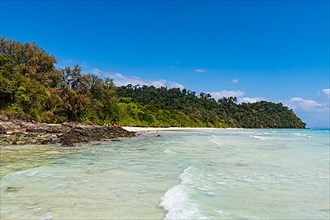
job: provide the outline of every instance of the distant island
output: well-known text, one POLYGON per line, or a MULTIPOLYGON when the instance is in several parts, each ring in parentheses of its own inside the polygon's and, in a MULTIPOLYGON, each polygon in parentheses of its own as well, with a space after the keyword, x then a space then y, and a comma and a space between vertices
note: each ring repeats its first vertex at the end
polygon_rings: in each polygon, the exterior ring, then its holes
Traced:
POLYGON ((209 94, 201 92, 198 96, 195 92, 184 89, 148 86, 144 85, 130 85, 119 87, 115 86, 113 80, 108 78, 103 79, 93 74, 81 75, 81 68, 77 65, 60 69, 55 68, 56 58, 32 43, 21 43, 8 39, 0 38, 0 113, 9 116, 13 115, 28 119, 32 119, 38 122, 51 123, 78 122, 124 126, 179 127, 213 127, 224 128, 228 127, 247 128, 305 128, 305 123, 291 110, 282 104, 263 101, 254 103, 246 103, 238 104, 236 96, 216 100, 209 94))

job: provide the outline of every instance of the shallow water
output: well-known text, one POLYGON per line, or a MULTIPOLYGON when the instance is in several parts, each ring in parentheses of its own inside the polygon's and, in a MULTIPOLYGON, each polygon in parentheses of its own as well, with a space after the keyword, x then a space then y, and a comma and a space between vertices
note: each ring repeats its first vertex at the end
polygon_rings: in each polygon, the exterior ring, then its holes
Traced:
POLYGON ((239 129, 221 129, 216 130, 172 131, 153 133, 147 133, 135 138, 93 146, 74 148, 61 148, 54 146, 43 147, 39 146, 9 147, 0 148, 2 162, 1 171, 1 219, 214 219, 329 219, 329 130, 261 130, 239 129))

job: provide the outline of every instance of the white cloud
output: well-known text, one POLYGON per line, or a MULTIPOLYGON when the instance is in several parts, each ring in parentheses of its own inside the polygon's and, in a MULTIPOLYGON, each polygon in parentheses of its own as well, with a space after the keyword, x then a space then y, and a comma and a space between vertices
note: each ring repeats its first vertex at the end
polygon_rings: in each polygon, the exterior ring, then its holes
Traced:
POLYGON ((199 73, 203 73, 206 72, 206 69, 195 69, 195 72, 199 73))
POLYGON ((240 97, 244 95, 244 92, 239 90, 224 90, 220 92, 209 92, 212 96, 214 98, 217 100, 222 98, 225 97, 240 97))
POLYGON ((127 76, 120 73, 109 73, 105 75, 114 80, 114 82, 117 86, 121 86, 129 84, 136 85, 140 84, 141 85, 145 84, 144 83, 141 79, 135 76, 127 76))
POLYGON ((92 70, 91 73, 97 76, 100 76, 102 72, 102 71, 96 68, 92 70))
POLYGON ((304 122, 306 122, 308 127, 329 127, 330 123, 330 111, 329 102, 327 103, 321 103, 311 99, 306 99, 299 97, 296 97, 292 98, 288 101, 284 101, 285 105, 294 110, 295 113, 302 118, 304 122))
POLYGON ((110 73, 112 74, 107 74, 107 78, 108 77, 114 80, 114 83, 118 86, 122 86, 130 84, 135 85, 145 85, 159 87, 178 88, 183 89, 184 87, 183 85, 175 81, 170 81, 162 79, 156 80, 144 80, 136 76, 130 76, 124 75, 120 73, 110 73))
POLYGON ((327 89, 323 89, 322 92, 326 95, 330 96, 330 89, 329 88, 327 89))
POLYGON ((304 99, 300 97, 296 97, 291 99, 290 100, 290 101, 303 108, 317 107, 321 107, 322 105, 314 100, 308 99, 304 99))
POLYGON ((253 97, 255 98, 247 97, 242 97, 244 98, 240 98, 239 101, 241 103, 254 103, 262 101, 266 101, 268 100, 262 97, 253 97))
POLYGON ((233 79, 232 82, 234 84, 238 84, 239 82, 239 80, 237 79, 233 79))
POLYGON ((136 76, 130 76, 122 74, 117 72, 113 73, 107 72, 96 68, 90 71, 90 72, 100 77, 107 77, 112 78, 116 86, 122 86, 130 84, 135 85, 141 85, 139 86, 146 85, 150 86, 152 85, 156 87, 160 87, 177 88, 183 89, 184 87, 183 85, 175 81, 170 81, 162 79, 154 80, 145 80, 140 78, 136 76))

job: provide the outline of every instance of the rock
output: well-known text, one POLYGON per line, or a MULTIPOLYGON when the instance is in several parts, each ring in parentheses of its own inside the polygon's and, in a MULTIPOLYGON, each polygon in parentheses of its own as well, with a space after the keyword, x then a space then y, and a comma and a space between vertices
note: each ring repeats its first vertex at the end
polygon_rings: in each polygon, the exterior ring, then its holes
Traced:
POLYGON ((6 189, 7 192, 15 192, 19 190, 19 188, 17 187, 12 186, 8 186, 6 189))
POLYGON ((7 118, 9 117, 3 114, 0 114, 0 121, 8 121, 9 119, 7 118))
POLYGON ((75 146, 73 142, 69 139, 65 139, 63 140, 61 145, 67 147, 74 147, 75 146))
POLYGON ((6 134, 6 129, 2 126, 0 126, 0 134, 6 134))
POLYGON ((98 125, 91 123, 82 123, 72 122, 60 124, 52 124, 40 123, 30 120, 23 119, 18 116, 5 116, 0 113, 0 145, 5 145, 14 144, 18 145, 29 144, 61 144, 64 146, 73 146, 77 143, 85 143, 93 141, 112 140, 116 140, 120 137, 132 137, 137 134, 134 132, 130 132, 120 127, 113 127, 106 125, 98 125))
POLYGON ((17 145, 22 145, 26 144, 26 142, 22 140, 19 140, 15 142, 13 143, 17 145))
POLYGON ((30 128, 26 129, 26 132, 35 132, 42 133, 46 133, 46 130, 42 128, 30 128))

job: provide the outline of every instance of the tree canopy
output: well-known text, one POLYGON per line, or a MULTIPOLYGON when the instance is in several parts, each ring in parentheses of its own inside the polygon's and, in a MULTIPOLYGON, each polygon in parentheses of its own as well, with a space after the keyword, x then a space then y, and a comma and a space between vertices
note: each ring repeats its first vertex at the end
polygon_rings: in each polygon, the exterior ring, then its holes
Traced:
POLYGON ((131 85, 116 87, 112 79, 99 77, 92 74, 82 74, 80 65, 59 69, 55 68, 56 58, 34 44, 30 43, 23 44, 9 39, 0 38, 0 113, 19 115, 42 122, 59 123, 69 121, 89 122, 136 126, 143 126, 222 127, 265 128, 304 128, 306 124, 294 114, 294 112, 281 104, 263 101, 255 103, 246 103, 238 104, 236 97, 223 98, 219 100, 214 100, 210 94, 201 93, 197 96, 195 92, 184 89, 148 86, 131 85))

